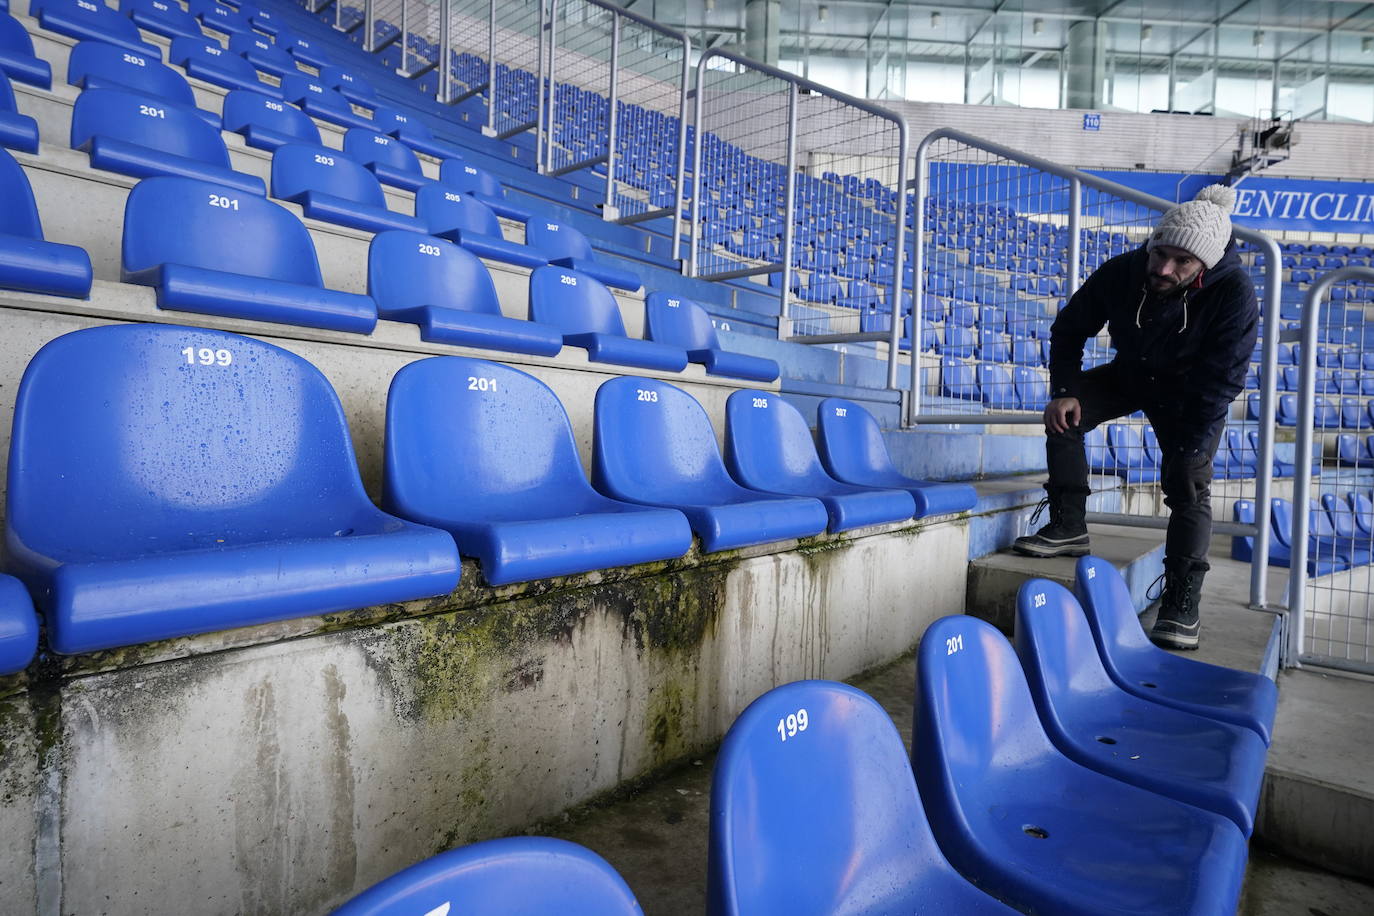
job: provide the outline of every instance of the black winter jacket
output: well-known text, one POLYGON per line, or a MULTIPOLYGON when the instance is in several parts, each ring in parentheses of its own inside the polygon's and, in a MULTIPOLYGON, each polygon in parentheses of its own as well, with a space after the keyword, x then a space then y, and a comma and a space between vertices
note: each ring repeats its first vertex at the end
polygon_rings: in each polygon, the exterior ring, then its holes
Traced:
POLYGON ((1110 259, 1094 272, 1063 308, 1052 325, 1050 367, 1052 397, 1077 397, 1081 386, 1083 345, 1106 325, 1117 352, 1113 364, 1125 389, 1141 392, 1141 403, 1156 422, 1166 419, 1174 424, 1185 455, 1201 451, 1228 414, 1229 405, 1242 389, 1257 335, 1259 309, 1253 285, 1242 267, 1232 239, 1221 260, 1184 291, 1164 297, 1146 290, 1146 247, 1110 259))

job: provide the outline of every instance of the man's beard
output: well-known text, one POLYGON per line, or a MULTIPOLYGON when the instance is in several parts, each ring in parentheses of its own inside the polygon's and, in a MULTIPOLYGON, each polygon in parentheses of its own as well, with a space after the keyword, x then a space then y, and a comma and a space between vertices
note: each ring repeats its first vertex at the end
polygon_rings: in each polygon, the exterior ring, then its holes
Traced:
POLYGON ((1187 283, 1171 281, 1166 278, 1151 274, 1147 274, 1147 278, 1150 291, 1161 296, 1169 296, 1178 292, 1187 286, 1187 283), (1160 285, 1161 282, 1168 285, 1160 285))

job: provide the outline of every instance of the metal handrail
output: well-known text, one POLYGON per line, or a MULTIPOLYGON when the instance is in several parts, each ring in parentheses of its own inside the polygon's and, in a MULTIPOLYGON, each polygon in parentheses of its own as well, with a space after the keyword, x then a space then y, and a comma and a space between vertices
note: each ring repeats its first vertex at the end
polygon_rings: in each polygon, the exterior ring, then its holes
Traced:
MULTIPOLYGON (((1311 464, 1313 451, 1318 320, 1321 305, 1333 284, 1351 281, 1374 281, 1374 268, 1349 266, 1324 274, 1309 289, 1303 303, 1300 324, 1301 357, 1300 362, 1293 504, 1293 524, 1288 592, 1288 641, 1280 663, 1285 667, 1297 666, 1301 657, 1305 634, 1306 596, 1311 476, 1311 464)), ((1267 563, 1267 553, 1260 559, 1267 563)))
MULTIPOLYGON (((888 300, 892 312, 888 340, 888 361, 887 384, 889 389, 898 390, 898 362, 901 333, 901 300, 906 239, 907 164, 909 157, 910 130, 906 118, 899 113, 737 53, 719 49, 711 49, 703 53, 697 65, 696 91, 693 123, 696 128, 696 141, 694 145, 692 210, 688 274, 699 277, 698 259, 702 198, 702 175, 704 80, 710 60, 722 59, 789 84, 786 191, 782 247, 781 284, 779 292, 780 318, 786 320, 792 272, 792 248, 794 236, 797 135, 797 99, 801 92, 825 97, 878 118, 892 122, 898 131, 898 145, 894 256, 892 285, 888 300)), ((777 265, 770 268, 749 268, 735 276, 779 272, 777 265)), ((912 354, 913 363, 920 361, 918 354, 912 354)))
MULTIPOLYGON (((919 358, 925 283, 924 272, 925 202, 930 148, 937 140, 952 140, 1065 179, 1070 185, 1070 210, 1068 218, 1070 253, 1068 294, 1076 290, 1077 282, 1081 190, 1084 186, 1108 193, 1125 201, 1163 212, 1177 204, 1122 184, 951 128, 941 128, 928 134, 916 148, 916 173, 912 182, 915 192, 912 315, 913 356, 906 423, 916 425, 920 405, 921 383, 919 358)), ((1263 333, 1261 382, 1259 464, 1256 491, 1255 555, 1268 557, 1270 497, 1272 487, 1274 414, 1281 292, 1281 251, 1276 240, 1256 230, 1234 225, 1234 235, 1262 249, 1267 271, 1261 313, 1263 333)), ((1267 604, 1267 567, 1264 561, 1252 564, 1250 589, 1252 606, 1259 610, 1267 604)))

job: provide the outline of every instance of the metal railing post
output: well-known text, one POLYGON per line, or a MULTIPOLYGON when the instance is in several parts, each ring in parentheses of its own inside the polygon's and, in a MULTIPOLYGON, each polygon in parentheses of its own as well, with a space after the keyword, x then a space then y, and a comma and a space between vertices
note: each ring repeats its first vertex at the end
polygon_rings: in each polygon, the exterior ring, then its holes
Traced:
POLYGON ((408 78, 410 75, 408 65, 409 50, 408 46, 409 30, 408 24, 409 20, 408 4, 407 0, 401 0, 401 16, 399 41, 400 47, 400 62, 395 71, 398 75, 408 78))
POLYGON ((484 136, 493 137, 497 134, 496 124, 497 104, 497 71, 496 46, 497 0, 490 0, 489 4, 488 47, 488 61, 487 120, 481 131, 484 136))
POLYGON ((929 135, 918 144, 913 182, 914 198, 912 202, 913 212, 913 227, 912 342, 912 359, 910 388, 904 425, 911 426, 920 410, 921 394, 921 356, 924 340, 925 258, 925 207, 927 191, 929 150, 934 141, 934 135, 929 135))
MULTIPOLYGON (((1263 302, 1261 306, 1261 326, 1262 330, 1260 388, 1260 428, 1255 509, 1256 530, 1254 544, 1254 556, 1267 558, 1272 535, 1270 498, 1273 472, 1277 361, 1281 319, 1282 254, 1278 243, 1269 237, 1254 233, 1247 239, 1262 248, 1266 266, 1263 302)), ((1260 608, 1267 606, 1267 561, 1251 565, 1251 607, 1260 608)))
POLYGON ((703 105, 706 64, 710 58, 709 52, 703 54, 698 63, 696 73, 696 93, 694 109, 693 191, 691 203, 692 217, 690 231, 689 276, 695 277, 699 276, 699 250, 701 231, 701 204, 703 193, 702 159, 704 143, 703 116, 703 105))
MULTIPOLYGON (((894 247, 893 281, 889 299, 891 330, 889 341, 887 388, 895 390, 899 388, 898 371, 902 318, 902 294, 904 279, 904 269, 906 206, 906 173, 909 150, 909 127, 905 118, 898 115, 897 123, 899 134, 897 169, 895 186, 897 190, 896 219, 894 247)), ((919 363, 919 326, 915 325, 913 333, 912 361, 919 363)))
POLYGON ((1069 197, 1069 208, 1067 224, 1068 234, 1066 297, 1076 292, 1080 284, 1081 266, 1081 236, 1082 184, 1078 177, 1070 178, 1069 197))
POLYGON ((443 104, 447 104, 452 94, 451 82, 452 78, 451 47, 451 0, 439 0, 439 13, 441 18, 439 40, 439 76, 437 101, 443 104))
MULTIPOLYGON (((687 266, 681 257, 681 243, 684 197, 687 136, 687 113, 691 70, 690 59, 691 48, 690 41, 684 35, 683 57, 681 75, 681 84, 678 117, 678 136, 677 169, 674 184, 673 255, 682 266, 684 273, 687 266)), ((696 140, 700 144, 699 127, 696 140)))
POLYGON ((551 157, 552 135, 551 115, 546 117, 545 104, 545 84, 547 78, 549 100, 554 97, 552 74, 552 45, 556 38, 555 21, 558 0, 541 0, 541 12, 546 14, 539 28, 536 103, 536 168, 541 174, 548 172, 548 162, 551 157))
POLYGON ((372 54, 375 50, 375 0, 364 0, 364 35, 362 45, 363 50, 372 54))
POLYGON ((619 215, 616 205, 615 183, 616 179, 618 112, 618 75, 622 17, 618 14, 612 13, 612 22, 609 83, 609 102, 606 171, 606 191, 602 216, 606 220, 616 220, 619 215))
POLYGON ((790 82, 787 115, 785 196, 782 247, 783 258, 781 276, 779 327, 779 339, 785 339, 783 329, 785 323, 790 337, 791 322, 789 311, 790 285, 795 237, 796 176, 798 101, 798 85, 790 82))

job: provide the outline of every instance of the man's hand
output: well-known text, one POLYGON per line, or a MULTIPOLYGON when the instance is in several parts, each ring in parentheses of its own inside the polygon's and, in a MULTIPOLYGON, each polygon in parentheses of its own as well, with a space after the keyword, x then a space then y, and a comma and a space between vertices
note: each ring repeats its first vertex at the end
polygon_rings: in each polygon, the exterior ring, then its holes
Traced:
POLYGON ((1052 399, 1045 409, 1043 414, 1046 431, 1050 433, 1063 433, 1078 425, 1081 419, 1081 406, 1078 398, 1068 397, 1052 399))

